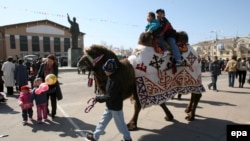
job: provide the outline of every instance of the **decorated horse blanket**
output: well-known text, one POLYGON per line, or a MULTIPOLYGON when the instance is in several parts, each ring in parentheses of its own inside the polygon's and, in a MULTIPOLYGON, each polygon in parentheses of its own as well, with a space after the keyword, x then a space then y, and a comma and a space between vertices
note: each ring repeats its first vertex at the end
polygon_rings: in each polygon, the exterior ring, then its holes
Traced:
POLYGON ((128 59, 134 68, 135 69, 136 81, 137 92, 142 108, 145 108, 157 104, 161 104, 168 100, 177 94, 186 94, 191 93, 200 94, 205 91, 205 89, 202 84, 201 77, 201 61, 197 54, 191 46, 188 46, 188 50, 182 53, 182 57, 183 63, 181 66, 175 67, 172 55, 169 55, 165 58, 161 58, 162 54, 156 53, 153 47, 149 47, 141 45, 138 45, 134 50, 132 55, 128 59))

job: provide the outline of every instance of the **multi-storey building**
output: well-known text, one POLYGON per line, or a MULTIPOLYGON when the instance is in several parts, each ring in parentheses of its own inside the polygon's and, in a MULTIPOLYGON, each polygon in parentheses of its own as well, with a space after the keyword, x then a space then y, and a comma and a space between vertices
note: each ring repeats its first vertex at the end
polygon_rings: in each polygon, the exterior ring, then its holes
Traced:
MULTIPOLYGON (((72 47, 71 46, 71 34, 68 27, 59 24, 48 20, 41 20, 39 21, 35 21, 15 24, 0 26, 0 59, 5 60, 8 56, 19 57, 24 57, 22 56, 33 54, 41 57, 45 57, 49 54, 53 54, 56 56, 67 56, 68 48, 72 47)), ((83 49, 84 45, 84 35, 86 34, 81 32, 78 41, 78 47, 83 49)))
POLYGON ((228 58, 230 59, 232 55, 236 55, 238 57, 245 57, 249 59, 250 57, 250 36, 245 36, 247 37, 240 37, 230 38, 220 39, 205 41, 200 42, 194 45, 192 45, 194 49, 198 52, 201 57, 214 56, 216 55, 217 56, 220 58, 224 59, 228 58))

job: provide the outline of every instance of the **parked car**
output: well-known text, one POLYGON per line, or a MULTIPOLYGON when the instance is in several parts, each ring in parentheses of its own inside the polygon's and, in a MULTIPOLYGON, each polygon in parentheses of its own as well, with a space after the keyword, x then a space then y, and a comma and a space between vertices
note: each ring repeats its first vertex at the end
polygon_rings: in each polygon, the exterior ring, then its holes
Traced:
POLYGON ((24 61, 27 62, 31 62, 29 63, 33 62, 33 61, 38 59, 38 56, 36 55, 25 55, 23 58, 24 61))

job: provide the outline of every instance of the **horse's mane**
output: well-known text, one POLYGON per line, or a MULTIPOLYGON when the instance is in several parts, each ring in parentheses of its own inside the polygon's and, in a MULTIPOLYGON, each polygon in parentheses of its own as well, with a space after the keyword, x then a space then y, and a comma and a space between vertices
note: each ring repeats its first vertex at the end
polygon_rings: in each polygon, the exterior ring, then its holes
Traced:
MULTIPOLYGON (((148 32, 145 32, 141 33, 139 37, 138 44, 146 46, 153 46, 153 41, 152 43, 153 38, 154 38, 152 33, 148 32)), ((184 31, 180 31, 176 32, 176 42, 179 43, 187 44, 188 42, 188 34, 184 31)))
POLYGON ((188 35, 185 31, 178 31, 176 35, 176 41, 179 42, 187 44, 189 40, 188 35))
POLYGON ((114 52, 102 45, 92 45, 91 47, 85 50, 86 55, 89 55, 94 59, 99 56, 102 55, 104 55, 102 60, 113 59, 114 59, 118 62, 119 62, 118 58, 115 54, 114 52))
POLYGON ((152 46, 153 35, 151 33, 147 32, 144 32, 140 34, 138 42, 139 45, 150 46, 152 46))

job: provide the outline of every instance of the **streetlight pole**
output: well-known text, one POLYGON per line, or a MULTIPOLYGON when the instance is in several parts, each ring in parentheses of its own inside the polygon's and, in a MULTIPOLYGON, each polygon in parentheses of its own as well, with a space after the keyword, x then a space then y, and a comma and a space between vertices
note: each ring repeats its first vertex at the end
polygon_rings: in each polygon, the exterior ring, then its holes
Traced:
POLYGON ((218 36, 218 32, 223 32, 223 30, 212 30, 211 33, 215 33, 214 47, 213 46, 212 53, 213 57, 214 55, 214 50, 215 48, 216 54, 217 57, 217 50, 218 50, 217 46, 218 36))

